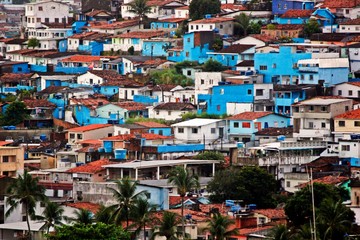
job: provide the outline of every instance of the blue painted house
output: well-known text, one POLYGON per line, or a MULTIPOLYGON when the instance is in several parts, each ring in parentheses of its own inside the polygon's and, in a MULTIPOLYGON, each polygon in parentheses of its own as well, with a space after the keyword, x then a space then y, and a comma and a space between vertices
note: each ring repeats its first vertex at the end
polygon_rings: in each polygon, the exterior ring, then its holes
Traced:
POLYGON ((280 16, 275 16, 274 21, 275 23, 282 24, 303 24, 308 22, 313 12, 313 10, 299 9, 290 9, 280 16))
POLYGON ((201 31, 203 32, 196 32, 188 33, 184 34, 183 39, 183 47, 175 47, 168 50, 168 60, 175 62, 181 62, 186 60, 191 61, 196 61, 200 63, 203 63, 207 61, 209 52, 214 52, 210 48, 211 44, 214 39, 214 32, 211 31, 207 32, 201 31))
POLYGON ((278 15, 283 14, 287 11, 291 9, 313 9, 314 7, 314 2, 312 1, 306 0, 298 1, 280 0, 273 0, 272 3, 272 14, 274 15, 278 15))
POLYGON ((75 51, 86 52, 94 56, 100 56, 103 51, 104 51, 104 44, 112 43, 111 42, 111 38, 109 34, 94 32, 83 32, 85 33, 75 34, 67 38, 67 47, 69 51, 75 51))
POLYGON ((166 57, 167 55, 167 50, 173 47, 174 47, 175 44, 173 39, 167 38, 161 38, 159 39, 151 39, 143 40, 143 47, 141 52, 143 56, 163 57, 166 57))
POLYGON ((312 55, 311 53, 298 52, 296 47, 290 46, 280 46, 279 52, 260 53, 256 53, 254 59, 254 67, 258 74, 264 75, 264 83, 285 84, 298 84, 299 80, 298 61, 304 59, 311 59, 312 55), (284 61, 285 58, 288 61, 284 61))
POLYGON ((208 55, 208 59, 212 59, 222 63, 222 65, 234 68, 238 63, 244 60, 252 60, 254 59, 255 49, 256 45, 239 44, 235 44, 230 46, 229 46, 217 52, 209 52, 208 55))
POLYGON ((274 127, 281 128, 289 126, 290 118, 285 116, 276 114, 272 112, 245 112, 232 116, 226 119, 227 123, 230 140, 241 141, 245 143, 255 140, 255 133, 260 130, 265 128, 274 127))
POLYGON ((227 113, 226 104, 230 102, 235 103, 254 103, 254 84, 246 84, 234 85, 230 84, 228 85, 224 85, 214 86, 210 94, 198 94, 198 104, 204 107, 198 111, 199 113, 204 112, 211 114, 222 115, 227 113))
POLYGON ((148 128, 148 133, 159 134, 157 135, 167 136, 171 136, 172 134, 172 132, 171 127, 167 126, 167 125, 155 122, 154 122, 148 121, 150 122, 138 122, 135 124, 148 128))
POLYGON ((327 8, 319 8, 315 10, 312 15, 311 18, 316 19, 321 26, 327 27, 332 26, 334 27, 334 31, 336 30, 336 26, 337 26, 335 23, 336 16, 327 8))
POLYGON ((160 19, 153 22, 151 22, 151 29, 172 29, 175 31, 180 25, 182 23, 186 20, 188 20, 185 18, 168 18, 164 19, 160 19))
POLYGON ((9 61, 5 61, 1 63, 0 64, 0 72, 3 73, 12 73, 21 74, 30 73, 28 62, 21 62, 9 61))

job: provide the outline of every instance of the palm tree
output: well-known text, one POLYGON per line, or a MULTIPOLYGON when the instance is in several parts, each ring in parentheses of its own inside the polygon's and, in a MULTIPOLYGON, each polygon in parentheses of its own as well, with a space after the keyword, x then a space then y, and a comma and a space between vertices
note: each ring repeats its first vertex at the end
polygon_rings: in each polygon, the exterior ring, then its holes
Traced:
POLYGON ((48 234, 51 227, 55 227, 55 225, 61 225, 62 223, 63 215, 64 211, 63 207, 53 202, 47 202, 46 206, 42 214, 35 217, 38 220, 45 223, 44 224, 42 228, 42 229, 46 229, 47 233, 48 234))
POLYGON ((109 207, 110 209, 114 209, 113 216, 112 216, 114 220, 117 224, 123 219, 123 217, 126 219, 127 227, 129 226, 129 213, 131 206, 133 206, 137 199, 145 195, 146 191, 141 191, 137 193, 136 194, 137 182, 133 181, 132 181, 128 178, 123 178, 122 180, 118 180, 115 182, 116 184, 117 189, 112 188, 108 188, 113 194, 114 198, 116 199, 117 203, 109 207))
POLYGON ((190 175, 189 171, 181 166, 177 166, 170 172, 168 182, 171 183, 176 186, 178 190, 178 194, 180 195, 182 203, 181 206, 182 228, 182 233, 184 237, 185 235, 184 212, 184 199, 187 193, 188 192, 193 189, 199 187, 199 183, 198 178, 196 175, 190 175))
POLYGON ((247 32, 249 28, 250 30, 250 17, 245 14, 246 13, 243 13, 239 14, 239 15, 235 17, 236 22, 240 25, 239 26, 243 31, 243 35, 246 36, 247 36, 247 32))
POLYGON ((237 229, 233 229, 229 230, 229 228, 236 222, 227 216, 224 216, 218 213, 214 214, 212 218, 208 221, 208 227, 204 229, 208 231, 209 231, 212 237, 212 239, 217 240, 223 240, 229 237, 238 233, 237 229))
POLYGON ((148 200, 144 198, 138 198, 135 203, 131 208, 130 211, 132 218, 132 219, 135 223, 131 226, 136 227, 137 227, 135 232, 137 233, 143 230, 143 232, 144 240, 146 240, 146 225, 147 225, 153 222, 152 215, 156 210, 156 206, 151 204, 150 204, 148 200))
POLYGON ((177 227, 180 223, 180 221, 176 214, 172 212, 168 212, 166 210, 163 214, 162 219, 160 223, 160 226, 155 228, 154 230, 156 229, 159 231, 154 231, 151 238, 153 240, 157 236, 162 236, 166 238, 166 240, 178 240, 179 238, 182 234, 183 233, 179 231, 178 232, 177 227))
POLYGON ((72 213, 76 216, 74 217, 66 218, 67 221, 74 222, 81 224, 88 225, 94 222, 94 215, 90 210, 84 209, 81 208, 81 209, 76 210, 72 213))
POLYGON ((112 224, 113 220, 112 222, 113 209, 112 209, 108 207, 103 206, 105 205, 101 205, 97 213, 95 214, 94 218, 96 222, 99 222, 107 224, 112 224))
POLYGON ((293 237, 290 231, 286 225, 282 224, 275 226, 270 233, 270 236, 275 240, 288 240, 293 239, 293 237))
POLYGON ((148 0, 133 0, 133 1, 129 3, 130 9, 131 10, 127 10, 131 13, 133 13, 136 15, 140 18, 139 24, 139 28, 140 28, 141 22, 146 15, 146 14, 151 13, 151 6, 150 6, 147 4, 148 0))
POLYGON ((309 240, 313 239, 313 235, 312 230, 309 224, 303 224, 305 225, 301 225, 299 228, 295 229, 294 239, 297 240, 309 240))
POLYGON ((38 178, 34 178, 25 170, 24 174, 19 176, 15 181, 11 183, 7 190, 8 197, 6 202, 10 207, 4 216, 9 217, 16 208, 21 205, 25 208, 26 220, 28 228, 28 232, 27 235, 28 239, 31 239, 30 217, 33 218, 35 215, 36 202, 45 201, 48 199, 45 195, 45 188, 38 184, 38 178))

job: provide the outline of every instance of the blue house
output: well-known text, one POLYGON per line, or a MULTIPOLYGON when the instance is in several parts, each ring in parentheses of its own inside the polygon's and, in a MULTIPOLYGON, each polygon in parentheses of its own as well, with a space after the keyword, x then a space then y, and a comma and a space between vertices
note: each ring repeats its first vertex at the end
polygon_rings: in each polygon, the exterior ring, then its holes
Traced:
POLYGON ((337 25, 335 25, 335 21, 336 17, 328 8, 319 8, 315 10, 312 15, 311 18, 316 19, 320 25, 326 27, 333 26, 335 32, 337 25))
POLYGON ((172 134, 171 127, 167 126, 167 125, 155 122, 154 122, 148 121, 150 122, 138 122, 135 124, 148 128, 148 133, 159 134, 157 135, 167 136, 171 136, 172 134))
POLYGON ((99 56, 104 50, 104 44, 112 43, 111 42, 111 38, 109 34, 94 32, 83 32, 85 33, 75 34, 67 38, 67 46, 68 50, 73 51, 87 52, 88 53, 94 56, 99 56))
POLYGON ((217 52, 209 52, 208 55, 208 59, 212 59, 217 61, 221 63, 225 66, 234 67, 240 62, 244 60, 253 60, 255 52, 255 45, 239 44, 234 44, 221 50, 217 52))
POLYGON ((224 85, 214 86, 212 89, 211 94, 198 94, 198 103, 201 107, 199 113, 205 112, 209 114, 223 115, 227 113, 226 104, 230 102, 235 103, 254 103, 254 84, 246 84, 234 85, 230 84, 228 85, 224 85))
POLYGON ((313 10, 299 9, 290 9, 280 16, 275 16, 274 21, 275 23, 282 24, 303 24, 308 22, 313 12, 313 10))
POLYGON ((174 40, 168 38, 165 38, 161 39, 151 39, 143 40, 143 47, 141 52, 143 56, 162 57, 168 56, 167 55, 167 50, 173 47, 174 47, 174 40))
POLYGON ((289 126, 290 118, 285 116, 276 114, 272 112, 244 112, 239 114, 232 116, 226 119, 227 123, 230 140, 241 141, 245 143, 251 141, 255 141, 255 133, 260 130, 265 128, 274 127, 281 128, 289 126))
POLYGON ((29 65, 28 62, 17 62, 9 61, 5 61, 1 63, 0 64, 0 72, 3 73, 12 73, 21 74, 30 73, 29 65))
POLYGON ((274 15, 278 15, 283 14, 287 11, 291 9, 300 9, 298 10, 304 9, 308 9, 306 10, 313 9, 314 7, 314 2, 312 1, 305 0, 299 1, 279 0, 273 0, 272 3, 272 14, 274 15))
POLYGON ((201 31, 203 32, 196 32, 188 33, 184 34, 183 39, 183 47, 175 47, 168 50, 168 60, 175 62, 181 62, 186 60, 191 61, 196 61, 200 63, 205 63, 208 58, 208 52, 214 52, 210 48, 212 42, 214 38, 214 32, 211 31, 207 32, 201 31))
POLYGON ((279 52, 260 53, 256 53, 254 58, 255 70, 260 74, 264 75, 264 83, 285 84, 298 84, 299 80, 298 61, 304 59, 311 59, 312 55, 311 53, 298 52, 296 47, 290 46, 280 46, 279 52), (286 59, 286 61, 283 60, 286 59))
POLYGON ((168 19, 163 19, 152 22, 151 23, 151 29, 172 29, 175 31, 180 25, 182 23, 187 19, 183 18, 166 18, 168 19))

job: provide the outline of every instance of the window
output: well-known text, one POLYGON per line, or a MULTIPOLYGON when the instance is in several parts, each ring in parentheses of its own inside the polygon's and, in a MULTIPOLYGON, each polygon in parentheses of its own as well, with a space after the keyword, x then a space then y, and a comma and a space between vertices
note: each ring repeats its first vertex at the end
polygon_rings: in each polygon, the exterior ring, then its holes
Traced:
POLYGON ((341 96, 342 94, 342 90, 338 90, 338 95, 341 96))
POLYGON ((324 122, 321 123, 321 128, 326 128, 326 123, 324 122))
POLYGON ((43 7, 41 6, 39 6, 38 9, 38 11, 43 11, 43 7))
POLYGON ((309 80, 312 80, 310 81, 314 80, 314 79, 313 75, 309 75, 309 80))
POLYGON ((267 70, 267 66, 265 65, 260 65, 260 70, 267 70))
POLYGON ((192 128, 192 132, 193 134, 197 134, 198 133, 198 129, 196 128, 192 128))
POLYGON ((75 138, 75 134, 74 133, 70 133, 70 139, 74 139, 75 138))
POLYGON ((360 121, 354 121, 354 126, 356 127, 360 127, 360 121))
POLYGON ((159 130, 159 135, 163 135, 163 130, 159 130))
POLYGON ((156 115, 159 115, 159 111, 156 111, 156 115))
POLYGON ((242 122, 242 128, 250 128, 250 122, 242 122))
POLYGON ((59 23, 59 18, 55 18, 54 21, 55 23, 59 23))
POLYGON ((215 134, 216 133, 216 129, 215 128, 211 128, 211 134, 215 134))
POLYGON ((349 96, 352 96, 352 90, 349 90, 348 93, 349 96))
POLYGON ((220 90, 220 94, 223 95, 224 93, 224 89, 222 87, 220 90))
POLYGON ((190 43, 191 39, 189 38, 187 38, 187 42, 190 43))
POLYGON ((170 116, 171 115, 171 111, 168 111, 168 115, 170 116))
POLYGON ((223 29, 223 25, 221 23, 220 25, 220 29, 223 29))
POLYGON ((309 106, 309 110, 310 112, 314 111, 314 106, 309 106))
POLYGON ((77 139, 82 139, 82 134, 77 134, 77 139))
POLYGON ((186 54, 186 57, 189 57, 189 52, 186 52, 185 56, 186 54))
POLYGON ((327 107, 326 106, 322 106, 321 109, 322 112, 327 112, 327 107))
POLYGON ((178 133, 184 133, 184 128, 178 128, 178 133))
POLYGON ((286 186, 289 187, 291 186, 290 181, 286 181, 286 186))
POLYGON ((276 68, 276 63, 273 63, 272 66, 272 68, 276 68))
POLYGON ((251 95, 252 94, 252 90, 250 89, 248 89, 247 92, 248 95, 251 95))
POLYGON ((342 145, 341 148, 342 151, 350 151, 350 145, 342 145))
POLYGON ((191 76, 191 70, 187 70, 187 75, 190 76, 191 76))
POLYGON ((9 162, 9 156, 3 156, 3 161, 2 162, 4 163, 9 162))
POLYGON ((339 121, 338 123, 339 127, 345 127, 345 121, 339 121))
POLYGON ((221 110, 221 106, 219 105, 217 105, 217 111, 220 111, 221 110))
POLYGON ((234 122, 233 124, 234 128, 239 128, 239 122, 234 122))
POLYGON ((263 96, 263 91, 265 90, 261 89, 256 89, 256 96, 263 96))
POLYGON ((41 22, 41 18, 37 18, 36 21, 36 22, 40 23, 41 22))
POLYGON ((204 84, 204 79, 201 79, 200 83, 201 82, 200 84, 204 84))
POLYGON ((314 127, 314 126, 313 122, 308 122, 308 127, 309 129, 313 129, 314 127))

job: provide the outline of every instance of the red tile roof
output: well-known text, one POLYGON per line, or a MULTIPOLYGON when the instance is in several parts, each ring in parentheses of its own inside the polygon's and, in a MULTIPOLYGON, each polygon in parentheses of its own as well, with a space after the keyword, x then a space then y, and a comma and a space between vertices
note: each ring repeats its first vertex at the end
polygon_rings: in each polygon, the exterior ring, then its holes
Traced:
POLYGON ((322 8, 329 8, 333 9, 342 8, 353 8, 359 5, 357 0, 325 0, 323 3, 322 8))
POLYGON ((9 73, 5 73, 0 76, 0 82, 5 83, 20 83, 21 80, 25 80, 30 79, 33 74, 21 74, 9 73))
POLYGON ((292 9, 285 12, 285 13, 281 15, 281 18, 306 18, 311 16, 313 12, 313 10, 308 10, 296 9, 292 9))
POLYGON ((90 125, 84 126, 73 128, 66 130, 69 132, 85 132, 94 130, 104 128, 111 126, 113 125, 109 124, 92 124, 90 125))
POLYGON ((96 109, 99 106, 105 105, 109 103, 110 102, 105 99, 101 98, 93 98, 75 99, 75 98, 70 100, 71 105, 82 105, 92 109, 96 109))
POLYGON ((104 13, 108 15, 112 15, 111 14, 104 10, 98 10, 94 9, 91 11, 86 13, 85 15, 88 16, 93 17, 101 13, 104 13))
POLYGON ((251 34, 253 35, 249 35, 249 36, 264 42, 267 43, 273 42, 277 40, 273 37, 269 35, 263 34, 251 34))
POLYGON ((228 47, 221 49, 223 50, 217 51, 220 53, 241 53, 247 50, 255 47, 257 45, 241 44, 236 44, 232 45, 228 47))
POLYGON ((56 108, 56 106, 55 104, 50 102, 45 99, 27 99, 23 101, 27 108, 29 109, 33 109, 37 107, 43 107, 52 108, 56 108))
POLYGON ((170 128, 170 127, 164 124, 163 124, 156 122, 148 121, 150 122, 136 122, 137 125, 139 125, 150 128, 170 128))
POLYGON ((99 211, 101 205, 89 202, 76 202, 74 203, 66 203, 66 207, 67 206, 79 209, 83 209, 88 210, 95 214, 96 213, 99 211))
POLYGON ((357 19, 350 19, 350 20, 339 23, 339 25, 360 25, 360 18, 355 18, 357 19))
POLYGON ((89 22, 90 26, 85 28, 100 29, 115 29, 120 30, 120 29, 138 25, 139 24, 139 20, 137 19, 131 19, 133 20, 129 20, 123 21, 110 23, 104 22, 89 22))
MULTIPOLYGON (((317 183, 325 184, 330 185, 336 185, 344 182, 350 179, 349 178, 349 177, 340 176, 336 176, 330 175, 331 176, 327 176, 315 179, 312 182, 317 183)), ((309 182, 298 185, 295 187, 302 188, 303 188, 310 184, 311 182, 310 180, 309 182)))
POLYGON ((248 228, 244 228, 238 229, 238 235, 236 236, 247 236, 247 235, 256 233, 260 231, 268 230, 269 229, 274 227, 272 226, 261 226, 263 227, 248 228))
MULTIPOLYGON (((120 134, 122 135, 118 135, 101 139, 101 140, 106 141, 126 141, 138 137, 134 134, 120 134)), ((149 140, 171 139, 174 138, 170 136, 166 136, 150 133, 142 133, 140 134, 139 134, 141 138, 146 138, 144 139, 149 140)))
POLYGON ((122 102, 112 103, 120 107, 129 111, 138 111, 145 110, 146 108, 146 106, 144 104, 136 102, 130 101, 124 101, 126 102, 122 102))
POLYGON ((102 166, 116 163, 114 162, 112 162, 107 159, 102 159, 100 160, 99 160, 85 164, 84 165, 69 169, 69 170, 66 171, 69 173, 87 173, 94 174, 105 170, 102 166))
POLYGON ((0 141, 0 146, 5 146, 10 144, 13 142, 4 141, 0 141))
POLYGON ((232 18, 219 17, 215 17, 215 18, 202 19, 193 21, 189 23, 191 24, 196 23, 194 24, 201 23, 208 24, 215 23, 219 23, 223 22, 234 21, 234 19, 232 18))
POLYGON ((246 7, 242 5, 234 4, 221 4, 221 8, 222 10, 226 9, 239 10, 246 10, 246 7))
POLYGON ((265 216, 271 219, 285 219, 286 217, 286 215, 284 209, 255 209, 254 212, 265 216))
POLYGON ((189 10, 189 6, 184 6, 176 8, 176 10, 189 10))
POLYGON ((181 3, 181 2, 174 0, 148 0, 147 3, 148 6, 163 6, 172 2, 176 2, 181 3))
POLYGON ((133 32, 125 33, 115 36, 117 38, 135 38, 146 39, 150 38, 163 36, 167 34, 163 31, 135 31, 133 32))
POLYGON ((273 112, 244 112, 242 113, 228 117, 227 120, 253 120, 264 117, 268 115, 273 114, 273 112))
POLYGON ((160 22, 173 23, 180 23, 188 19, 186 18, 168 18, 164 19, 161 19, 156 21, 156 22, 160 22))
MULTIPOLYGON (((300 24, 273 24, 274 27, 274 30, 302 30, 303 28, 304 27, 300 24)), ((268 29, 267 26, 263 26, 262 29, 263 30, 265 30, 272 31, 273 29, 268 29)))
POLYGON ((167 110, 172 111, 170 110, 181 111, 191 111, 197 109, 195 108, 197 107, 190 103, 174 102, 166 102, 168 103, 164 103, 157 105, 158 106, 154 107, 154 110, 167 110))
POLYGON ((113 81, 118 81, 126 79, 121 75, 114 71, 108 70, 90 70, 87 72, 89 72, 95 75, 104 79, 104 80, 113 81))
POLYGON ((67 58, 62 59, 61 61, 64 62, 77 62, 88 63, 98 61, 100 61, 101 58, 103 58, 103 56, 98 56, 82 55, 75 55, 67 58))
POLYGON ((336 116, 335 119, 360 119, 360 109, 355 109, 357 110, 354 110, 347 112, 344 113, 336 116))
POLYGON ((360 82, 347 82, 347 84, 350 84, 355 86, 360 87, 360 82))

